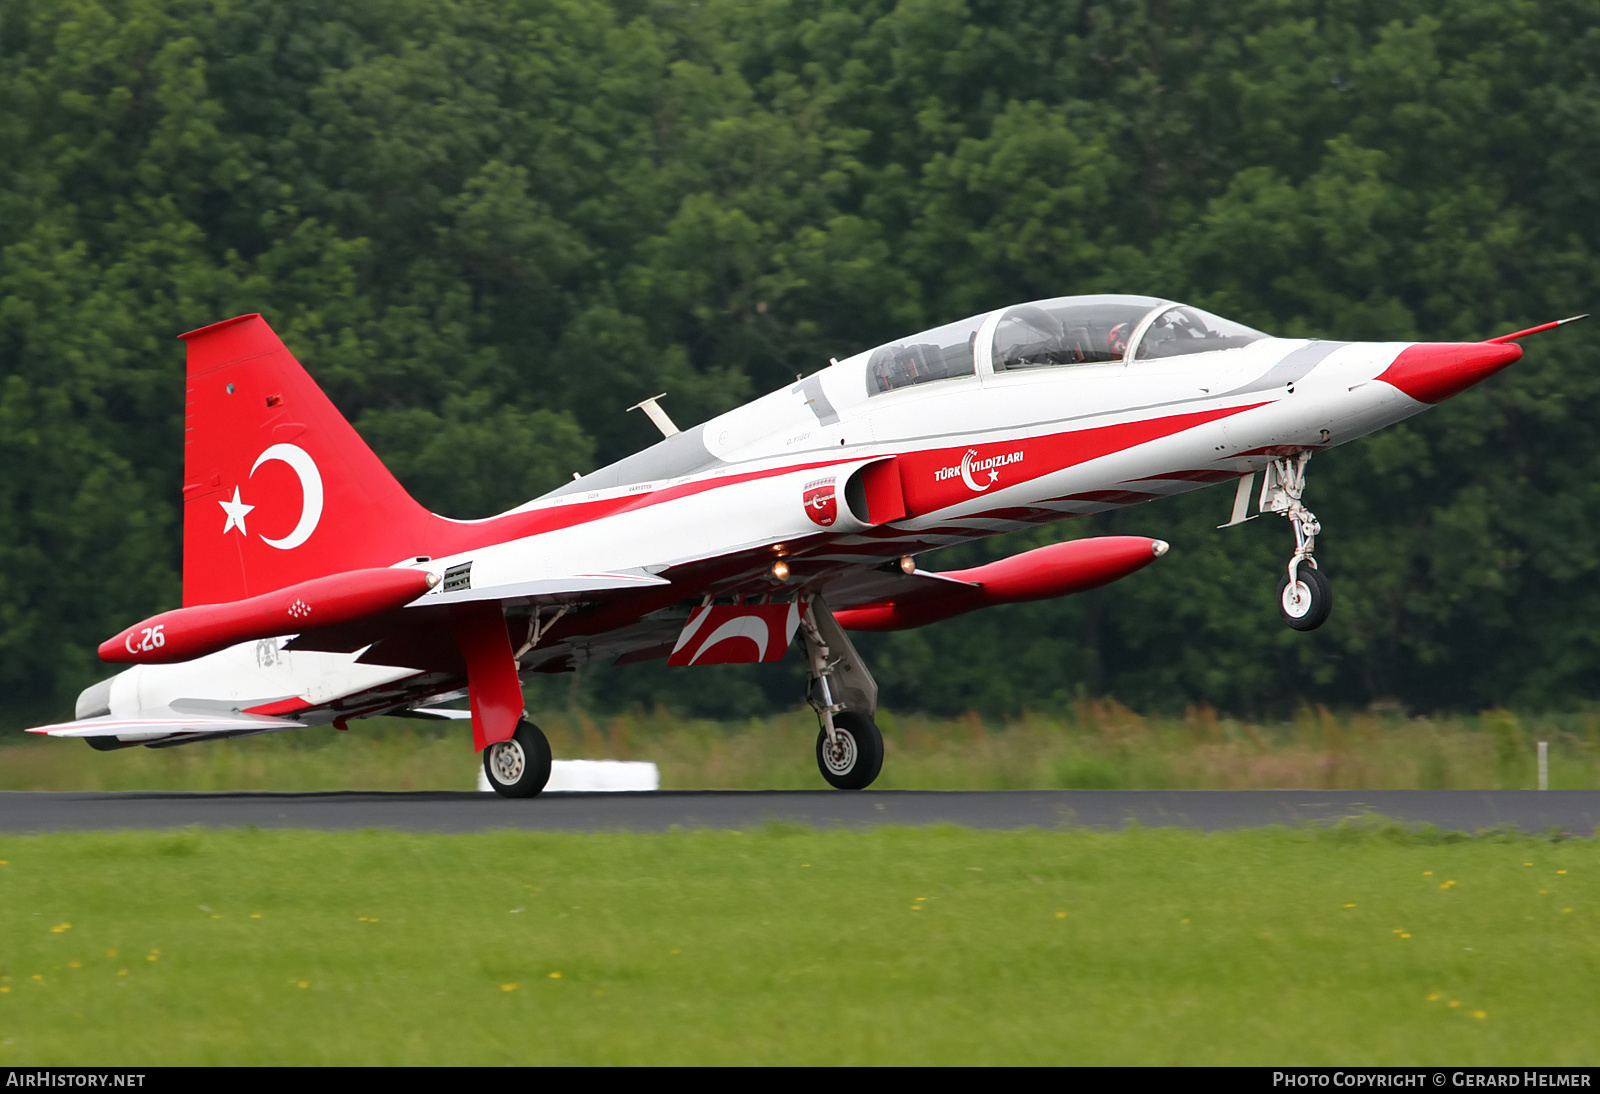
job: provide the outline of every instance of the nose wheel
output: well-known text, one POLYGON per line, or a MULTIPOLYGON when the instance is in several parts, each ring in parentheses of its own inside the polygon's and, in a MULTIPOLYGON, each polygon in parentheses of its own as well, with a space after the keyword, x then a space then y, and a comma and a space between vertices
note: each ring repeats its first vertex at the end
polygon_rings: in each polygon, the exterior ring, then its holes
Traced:
POLYGON ((1312 453, 1304 450, 1295 456, 1275 459, 1268 465, 1260 503, 1260 511, 1276 513, 1288 519, 1296 537, 1296 549, 1278 586, 1279 607, 1285 622, 1293 629, 1307 632, 1321 626, 1329 616, 1332 604, 1331 585, 1314 560, 1315 539, 1322 529, 1317 517, 1302 504, 1307 465, 1312 453))
POLYGON ((1302 631, 1310 631, 1320 626, 1328 618, 1332 602, 1331 585, 1310 560, 1303 560, 1292 577, 1286 573, 1280 580, 1278 589, 1280 611, 1284 620, 1291 628, 1302 631))

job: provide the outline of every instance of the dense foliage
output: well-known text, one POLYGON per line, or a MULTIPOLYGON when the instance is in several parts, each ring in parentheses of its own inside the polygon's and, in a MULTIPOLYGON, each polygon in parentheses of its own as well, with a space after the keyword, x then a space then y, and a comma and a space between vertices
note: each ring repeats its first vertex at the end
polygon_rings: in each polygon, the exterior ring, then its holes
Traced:
MULTIPOLYGON (((1592 307, 1600 277, 1600 4, 1593 0, 1142 0, 5 0, 0 33, 0 690, 51 712, 101 671, 92 648, 127 622, 177 602, 182 351, 170 336, 231 314, 261 310, 420 500, 452 516, 484 516, 650 441, 649 424, 622 408, 662 389, 679 422, 700 420, 826 361, 889 337, 1019 299, 1098 290, 1171 295, 1280 334, 1360 338, 1480 338, 1592 307)), ((1218 532, 1230 499, 1217 490, 1019 537, 987 549, 1007 551, 1060 535, 1126 529, 1171 539, 1174 553, 1128 582, 1066 602, 1000 610, 868 643, 891 704, 940 710, 1045 708, 1086 690, 1154 708, 1201 700, 1238 710, 1393 698, 1413 707, 1572 704, 1600 697, 1596 526, 1600 521, 1600 359, 1582 326, 1536 341, 1517 369, 1415 421, 1317 459, 1308 498, 1327 526, 1322 553, 1339 597, 1333 621, 1309 637, 1281 629, 1270 596, 1291 538, 1279 520, 1218 532)), ((793 699, 793 673, 643 671, 603 675, 609 702, 666 699, 733 713, 793 699)))

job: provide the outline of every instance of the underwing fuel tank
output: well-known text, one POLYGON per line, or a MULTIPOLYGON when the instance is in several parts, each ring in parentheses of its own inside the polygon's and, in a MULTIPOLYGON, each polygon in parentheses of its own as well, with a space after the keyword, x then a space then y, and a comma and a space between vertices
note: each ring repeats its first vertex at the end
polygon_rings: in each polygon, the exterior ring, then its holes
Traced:
POLYGON ((130 664, 167 664, 187 661, 245 641, 296 633, 348 622, 398 608, 425 593, 439 581, 437 575, 421 570, 397 568, 375 568, 349 571, 306 581, 248 599, 174 609, 137 623, 101 644, 98 651, 103 662, 130 664))
POLYGON ((1107 536, 1075 540, 1046 546, 975 568, 939 573, 941 581, 921 583, 902 597, 835 612, 836 621, 849 630, 886 631, 916 627, 989 606, 1054 598, 1102 586, 1135 572, 1167 553, 1166 541, 1134 536, 1107 536))

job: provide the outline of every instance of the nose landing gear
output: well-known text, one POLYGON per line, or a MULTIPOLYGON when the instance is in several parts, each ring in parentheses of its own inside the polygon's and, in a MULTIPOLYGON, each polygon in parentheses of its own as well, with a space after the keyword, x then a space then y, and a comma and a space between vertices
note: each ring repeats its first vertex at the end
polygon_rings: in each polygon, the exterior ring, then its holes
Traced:
POLYGON ((1295 630, 1308 631, 1318 628, 1328 618, 1332 605, 1331 584, 1321 572, 1314 557, 1315 538, 1322 530, 1316 516, 1302 504, 1307 464, 1313 453, 1304 450, 1294 456, 1275 459, 1268 465, 1259 507, 1261 512, 1275 513, 1289 519, 1296 538, 1296 550, 1278 587, 1279 608, 1285 622, 1295 630))

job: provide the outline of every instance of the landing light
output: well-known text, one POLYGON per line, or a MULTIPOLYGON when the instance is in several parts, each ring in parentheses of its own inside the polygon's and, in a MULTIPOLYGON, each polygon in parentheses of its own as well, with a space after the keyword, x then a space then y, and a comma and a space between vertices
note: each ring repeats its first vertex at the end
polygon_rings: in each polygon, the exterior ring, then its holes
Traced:
POLYGON ((909 575, 914 573, 916 569, 916 562, 912 556, 907 555, 900 558, 899 563, 899 567, 903 573, 909 575))
POLYGON ((770 571, 772 577, 779 581, 783 581, 788 578, 790 571, 789 567, 786 562, 779 560, 772 564, 770 571))

